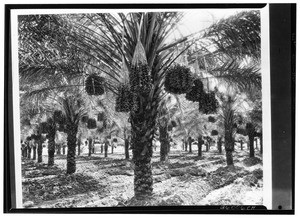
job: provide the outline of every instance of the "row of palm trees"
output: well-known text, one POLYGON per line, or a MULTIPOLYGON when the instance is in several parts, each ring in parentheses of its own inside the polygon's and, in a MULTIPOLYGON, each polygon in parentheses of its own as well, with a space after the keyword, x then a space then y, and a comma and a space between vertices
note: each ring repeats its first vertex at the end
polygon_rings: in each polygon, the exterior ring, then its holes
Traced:
MULTIPOLYGON (((153 184, 151 163, 153 140, 158 123, 163 149, 168 144, 167 121, 167 115, 171 113, 166 108, 168 95, 164 90, 164 80, 167 69, 186 51, 193 48, 193 54, 204 59, 207 63, 206 68, 207 75, 205 79, 211 84, 211 78, 220 81, 236 90, 248 93, 252 89, 260 90, 260 31, 259 12, 251 11, 238 14, 218 22, 196 37, 191 35, 167 44, 167 39, 183 16, 183 13, 169 12, 114 14, 39 15, 20 16, 19 25, 19 54, 22 100, 35 102, 34 108, 42 108, 48 119, 52 116, 54 110, 60 109, 66 118, 66 127, 68 152, 67 157, 67 173, 71 174, 76 171, 75 155, 78 131, 82 117, 104 108, 110 111, 117 88, 121 84, 129 80, 130 72, 135 55, 136 45, 140 42, 144 50, 144 56, 150 70, 151 82, 151 91, 136 96, 137 108, 129 112, 128 118, 130 125, 131 145, 133 154, 134 170, 134 189, 136 198, 144 198, 152 194, 153 184), (88 75, 96 72, 105 79, 104 86, 105 94, 101 96, 89 96, 84 91, 84 82, 88 75), (184 42, 185 46, 181 52, 174 54, 174 48, 184 42)), ((228 109, 224 115, 225 145, 227 164, 232 164, 232 127, 235 113, 228 109)), ((58 128, 53 121, 52 130, 47 135, 50 142, 49 157, 52 153, 53 132, 58 128)), ((112 116, 116 116, 116 112, 111 112, 112 116)), ((201 80, 203 75, 197 75, 201 80)))

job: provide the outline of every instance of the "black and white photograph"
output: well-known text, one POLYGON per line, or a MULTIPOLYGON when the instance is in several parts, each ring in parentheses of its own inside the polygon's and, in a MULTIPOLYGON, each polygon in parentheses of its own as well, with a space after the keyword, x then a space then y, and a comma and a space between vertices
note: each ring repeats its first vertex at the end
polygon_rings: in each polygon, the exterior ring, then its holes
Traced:
POLYGON ((270 106, 269 95, 269 69, 267 56, 263 55, 267 48, 268 30, 264 16, 267 8, 226 8, 222 9, 199 8, 195 9, 144 9, 34 10, 18 10, 12 18, 12 60, 13 70, 15 174, 16 180, 17 208, 67 208, 165 206, 188 206, 241 205, 270 206, 271 170, 270 106))

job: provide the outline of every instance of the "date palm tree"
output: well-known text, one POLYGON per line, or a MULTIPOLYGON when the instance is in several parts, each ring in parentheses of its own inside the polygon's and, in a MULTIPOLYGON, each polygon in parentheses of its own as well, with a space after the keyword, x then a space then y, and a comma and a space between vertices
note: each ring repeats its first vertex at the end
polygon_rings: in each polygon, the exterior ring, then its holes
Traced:
MULTIPOLYGON (((131 142, 133 150, 134 174, 134 185, 135 197, 139 199, 151 195, 153 190, 153 183, 151 166, 152 146, 159 104, 166 97, 162 94, 165 72, 180 54, 175 56, 172 49, 178 44, 188 40, 185 51, 196 41, 193 37, 184 37, 174 42, 167 42, 168 37, 183 15, 175 12, 158 12, 156 13, 102 14, 89 14, 52 16, 44 18, 42 24, 36 25, 37 21, 36 17, 30 17, 24 22, 20 22, 20 28, 27 34, 21 34, 20 64, 21 77, 28 80, 28 84, 37 84, 38 87, 27 87, 27 92, 46 98, 50 95, 56 99, 59 93, 71 93, 74 87, 83 85, 84 74, 82 69, 97 71, 107 79, 106 86, 107 90, 115 93, 123 78, 129 78, 128 72, 123 72, 122 62, 130 72, 133 62, 136 47, 139 41, 144 49, 144 54, 136 53, 144 57, 151 72, 151 88, 150 92, 138 95, 136 101, 139 107, 134 111, 130 111, 129 116, 131 127, 131 142), (50 31, 46 26, 50 23, 50 31)), ((229 47, 229 41, 224 41, 222 48, 216 41, 220 34, 228 38, 233 38, 233 34, 211 27, 204 35, 198 38, 201 49, 206 48, 206 42, 215 49, 206 49, 204 55, 207 62, 213 63, 213 68, 207 68, 214 77, 222 78, 227 81, 233 82, 243 89, 251 81, 255 84, 259 83, 259 75, 254 67, 250 68, 242 65, 242 58, 234 58, 239 55, 250 55, 242 52, 238 53, 233 46, 229 47), (252 79, 245 82, 244 79, 248 77, 252 79), (224 52, 223 45, 227 46, 224 52)), ((73 108, 66 98, 67 104, 63 111, 68 118, 68 144, 71 148, 76 142, 77 123, 80 112, 76 112, 78 108, 73 108)), ((250 16, 246 14, 237 16, 239 21, 256 18, 256 14, 250 16)), ((69 168, 70 173, 74 171, 73 151, 68 156, 70 160, 69 168)), ((247 45, 259 41, 244 40, 247 50, 252 49, 247 45)), ((244 36, 252 39, 257 36, 256 32, 244 36)), ((234 23, 232 18, 230 22, 238 30, 243 27, 234 23)), ((216 25, 231 30, 225 25, 221 25, 223 21, 216 25)))
POLYGON ((76 154, 76 149, 77 135, 79 123, 82 117, 86 115, 87 112, 85 107, 84 102, 80 96, 73 95, 69 95, 64 98, 60 98, 61 105, 63 110, 62 110, 65 116, 66 120, 65 126, 65 130, 67 134, 67 145, 68 149, 67 158, 67 173, 70 174, 74 173, 76 170, 76 164, 75 160, 76 154))
MULTIPOLYGON (((131 135, 131 143, 133 151, 133 161, 135 165, 134 172, 134 189, 136 198, 143 198, 152 194, 153 184, 151 165, 152 147, 152 141, 154 134, 159 102, 163 97, 160 93, 163 83, 164 73, 168 66, 174 61, 175 57, 168 50, 168 49, 185 40, 184 38, 174 43, 166 44, 165 40, 182 15, 177 13, 169 12, 165 13, 131 13, 127 15, 123 14, 114 15, 110 14, 97 14, 85 16, 87 22, 90 21, 90 26, 77 25, 79 30, 92 34, 88 37, 84 38, 77 44, 82 49, 87 48, 92 49, 96 54, 92 57, 111 66, 112 75, 119 75, 120 73, 122 58, 128 70, 130 69, 136 45, 139 39, 145 50, 145 55, 148 66, 151 70, 152 87, 151 92, 138 96, 138 111, 130 111, 131 135), (92 24, 96 24, 92 30, 92 24), (100 41, 106 43, 101 45, 100 41)), ((113 81, 117 83, 120 81, 113 81)))
MULTIPOLYGON (((261 57, 260 21, 260 11, 245 11, 218 21, 206 29, 202 39, 198 42, 197 46, 191 54, 195 58, 190 58, 191 61, 195 60, 204 63, 205 73, 199 76, 209 84, 213 84, 216 86, 222 85, 246 94, 250 98, 253 90, 259 93, 261 89, 260 58, 261 57)), ((225 147, 228 166, 233 164, 232 154, 234 142, 233 137, 234 131, 232 127, 235 121, 235 112, 233 106, 236 100, 226 98, 223 103, 220 114, 223 116, 223 122, 225 138, 225 147)), ((226 93, 226 88, 220 91, 226 93)))
POLYGON ((76 143, 77 126, 80 119, 84 114, 83 107, 81 102, 80 89, 83 90, 83 72, 81 58, 79 58, 80 52, 70 45, 66 36, 70 30, 64 21, 62 17, 55 15, 29 15, 19 17, 19 70, 21 85, 21 91, 24 92, 21 97, 25 102, 35 102, 36 105, 43 107, 48 116, 48 130, 47 134, 48 140, 48 165, 50 166, 54 164, 55 136, 57 129, 57 125, 52 117, 55 110, 61 109, 65 116, 65 130, 68 135, 67 173, 75 173, 74 147, 76 143))

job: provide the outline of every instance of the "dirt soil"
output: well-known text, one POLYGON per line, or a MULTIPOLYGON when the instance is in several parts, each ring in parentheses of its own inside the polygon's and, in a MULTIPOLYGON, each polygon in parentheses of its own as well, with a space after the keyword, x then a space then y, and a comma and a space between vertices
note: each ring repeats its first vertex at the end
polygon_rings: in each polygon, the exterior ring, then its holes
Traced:
POLYGON ((24 207, 46 208, 77 207, 95 207, 128 206, 181 205, 263 205, 262 161, 258 151, 255 158, 248 158, 248 151, 238 151, 234 155, 234 167, 227 167, 224 153, 220 154, 214 150, 203 152, 203 157, 199 158, 196 150, 192 154, 182 151, 171 151, 168 160, 162 164, 159 160, 159 151, 154 152, 153 162, 154 193, 152 197, 143 201, 133 198, 133 165, 130 160, 124 160, 124 152, 117 152, 105 158, 103 154, 93 154, 90 158, 85 155, 76 157, 76 173, 72 175, 66 175, 66 155, 55 156, 55 165, 47 168, 47 156, 43 156, 43 163, 39 164, 32 160, 22 159, 22 178, 24 207))

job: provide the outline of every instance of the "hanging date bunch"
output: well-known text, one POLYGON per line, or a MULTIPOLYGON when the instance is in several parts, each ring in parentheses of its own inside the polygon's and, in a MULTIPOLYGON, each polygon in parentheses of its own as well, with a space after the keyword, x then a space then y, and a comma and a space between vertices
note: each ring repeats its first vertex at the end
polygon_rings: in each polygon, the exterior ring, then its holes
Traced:
POLYGON ((136 46, 133 57, 130 71, 129 76, 130 86, 130 90, 134 93, 144 94, 148 94, 150 91, 152 87, 151 75, 150 74, 150 69, 148 65, 144 48, 139 38, 136 46))
POLYGON ((215 123, 216 121, 215 117, 211 116, 208 117, 208 122, 215 123))
POLYGON ((172 120, 171 123, 172 127, 176 127, 177 125, 176 121, 174 120, 172 120))
POLYGON ((178 64, 175 64, 168 69, 166 73, 165 80, 165 90, 170 93, 177 94, 183 94, 189 92, 189 90, 191 90, 193 83, 192 73, 191 72, 189 68, 178 64))
POLYGON ((89 129, 93 129, 97 128, 97 124, 95 119, 91 118, 89 118, 87 122, 87 128, 89 129))
POLYGON ((218 135, 218 131, 216 130, 212 130, 211 132, 211 136, 215 136, 218 135))
POLYGON ((118 88, 117 93, 116 104, 116 108, 115 108, 117 112, 129 112, 132 108, 133 104, 132 93, 130 89, 130 86, 126 84, 121 84, 118 88))
POLYGON ((85 85, 85 89, 88 95, 94 95, 98 96, 99 95, 103 95, 104 93, 104 78, 99 76, 96 74, 91 74, 86 78, 85 85))
POLYGON ((210 93, 205 93, 199 100, 199 111, 204 113, 205 114, 209 114, 216 113, 217 109, 219 106, 219 104, 215 96, 215 93, 213 92, 208 92, 210 93))
POLYGON ((97 121, 99 121, 99 122, 104 120, 105 116, 104 112, 99 112, 97 116, 97 121))
POLYGON ((202 79, 195 79, 193 83, 193 85, 189 92, 187 92, 185 97, 186 97, 187 100, 194 102, 198 102, 202 97, 205 93, 203 88, 203 84, 201 80, 202 79))
POLYGON ((84 115, 83 117, 82 115, 81 122, 86 123, 88 122, 89 118, 87 115, 84 115))

